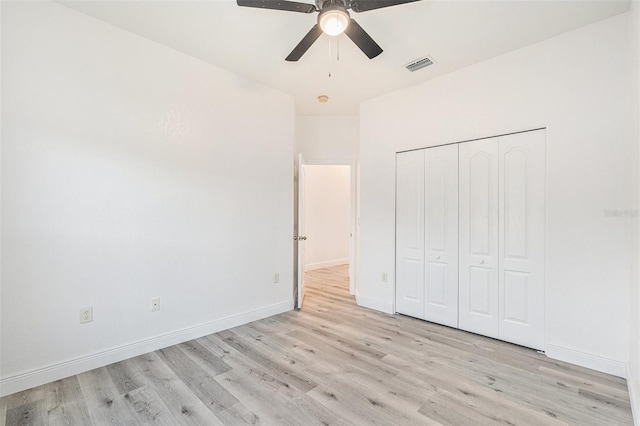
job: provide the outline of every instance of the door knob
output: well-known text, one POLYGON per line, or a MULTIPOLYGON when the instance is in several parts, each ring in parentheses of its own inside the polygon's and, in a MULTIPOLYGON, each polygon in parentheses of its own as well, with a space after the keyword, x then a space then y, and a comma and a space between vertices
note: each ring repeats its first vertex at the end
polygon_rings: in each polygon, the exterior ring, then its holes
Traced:
POLYGON ((298 238, 301 240, 305 240, 308 238, 306 236, 302 236, 298 238))
POLYGON ((479 263, 482 264, 484 264, 484 259, 481 259, 479 263))
POLYGON ((439 254, 437 257, 436 255, 436 260, 439 260, 440 258, 439 254))

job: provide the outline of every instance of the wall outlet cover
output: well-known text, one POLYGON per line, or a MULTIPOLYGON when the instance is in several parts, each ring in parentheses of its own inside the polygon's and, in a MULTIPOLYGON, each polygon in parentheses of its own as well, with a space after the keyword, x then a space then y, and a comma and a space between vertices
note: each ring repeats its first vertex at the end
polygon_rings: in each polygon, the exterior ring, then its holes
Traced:
POLYGON ((80 309, 79 315, 79 319, 81 324, 91 322, 93 321, 93 316, 92 307, 86 307, 88 308, 84 308, 80 309))

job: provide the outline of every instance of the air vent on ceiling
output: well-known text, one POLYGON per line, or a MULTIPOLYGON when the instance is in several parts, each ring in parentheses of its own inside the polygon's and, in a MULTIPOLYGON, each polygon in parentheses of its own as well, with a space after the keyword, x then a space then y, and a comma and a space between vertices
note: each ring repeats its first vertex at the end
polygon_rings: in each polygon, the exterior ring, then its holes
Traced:
POLYGON ((424 57, 416 60, 415 60, 406 65, 405 64, 405 68, 412 72, 434 64, 434 63, 433 59, 427 56, 424 57))

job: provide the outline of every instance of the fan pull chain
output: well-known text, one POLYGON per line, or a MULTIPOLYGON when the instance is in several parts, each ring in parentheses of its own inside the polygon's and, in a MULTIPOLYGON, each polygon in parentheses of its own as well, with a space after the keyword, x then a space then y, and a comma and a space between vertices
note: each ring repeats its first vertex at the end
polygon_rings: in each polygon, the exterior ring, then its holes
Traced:
MULTIPOLYGON (((336 62, 340 62, 340 44, 339 37, 335 37, 336 57, 336 62)), ((330 54, 330 64, 332 64, 332 60, 331 59, 333 47, 333 43, 331 43, 330 54)), ((331 65, 329 71, 328 76, 330 77, 332 76, 331 71, 331 65)))
POLYGON ((332 76, 331 69, 333 65, 332 64, 333 43, 333 37, 331 37, 329 43, 329 70, 328 77, 331 78, 332 76))

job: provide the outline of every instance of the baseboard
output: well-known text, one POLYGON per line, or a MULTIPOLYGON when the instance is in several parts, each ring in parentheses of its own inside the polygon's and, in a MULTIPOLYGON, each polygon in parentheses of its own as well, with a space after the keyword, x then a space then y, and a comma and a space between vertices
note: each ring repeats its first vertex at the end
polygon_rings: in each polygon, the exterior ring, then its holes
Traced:
POLYGON ((0 397, 64 378, 150 352, 228 329, 291 310, 293 306, 293 300, 276 304, 175 331, 92 354, 7 377, 0 380, 0 397))
POLYGON ((598 356, 571 349, 555 345, 547 344, 546 355, 550 358, 570 363, 620 377, 627 378, 627 363, 598 356))
POLYGON ((350 262, 349 258, 344 258, 342 259, 337 259, 321 262, 312 263, 308 264, 305 265, 305 270, 312 270, 324 268, 341 265, 348 264, 350 262))
POLYGON ((356 301, 357 305, 363 307, 383 312, 389 314, 394 314, 394 309, 393 304, 372 299, 365 298, 360 296, 356 294, 356 301))
POLYGON ((631 405, 633 418, 634 420, 634 425, 640 426, 640 390, 639 386, 640 382, 640 377, 637 377, 629 366, 627 369, 627 382, 631 405))

